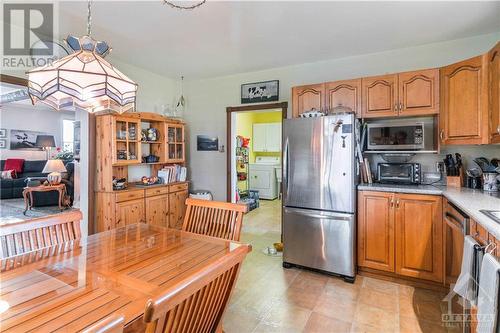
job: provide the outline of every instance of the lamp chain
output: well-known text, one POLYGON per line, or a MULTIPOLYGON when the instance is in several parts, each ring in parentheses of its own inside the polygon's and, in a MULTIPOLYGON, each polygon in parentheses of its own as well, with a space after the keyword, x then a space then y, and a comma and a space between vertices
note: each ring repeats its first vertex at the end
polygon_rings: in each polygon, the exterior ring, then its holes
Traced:
POLYGON ((190 6, 184 6, 178 5, 172 2, 173 1, 163 0, 163 3, 168 5, 173 8, 184 10, 191 10, 199 7, 203 5, 207 0, 203 0, 198 3, 195 4, 190 6))
POLYGON ((87 35, 90 36, 91 36, 91 26, 92 22, 91 9, 91 0, 88 0, 88 8, 87 25, 87 35))

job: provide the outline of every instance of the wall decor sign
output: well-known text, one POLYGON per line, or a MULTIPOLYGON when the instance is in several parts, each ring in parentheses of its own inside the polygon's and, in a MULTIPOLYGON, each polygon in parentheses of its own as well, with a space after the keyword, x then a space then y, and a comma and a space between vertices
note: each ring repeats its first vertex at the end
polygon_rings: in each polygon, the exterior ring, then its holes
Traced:
POLYGON ((7 129, 0 128, 0 138, 7 138, 7 129))
POLYGON ((279 101, 279 80, 272 80, 268 81, 253 83, 247 83, 241 85, 241 104, 253 103, 279 101))
POLYGON ((10 150, 42 150, 42 148, 36 147, 36 140, 38 135, 47 135, 47 133, 40 132, 27 130, 10 130, 10 150))
POLYGON ((7 145, 7 143, 6 139, 0 139, 0 149, 6 149, 7 145))
POLYGON ((197 150, 200 151, 218 151, 218 137, 213 137, 206 135, 197 135, 197 150))

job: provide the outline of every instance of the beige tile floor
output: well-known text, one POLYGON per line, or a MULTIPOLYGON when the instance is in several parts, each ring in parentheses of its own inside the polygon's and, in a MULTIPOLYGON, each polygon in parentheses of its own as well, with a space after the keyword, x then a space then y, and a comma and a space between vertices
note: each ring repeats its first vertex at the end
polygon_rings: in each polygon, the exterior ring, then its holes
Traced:
POLYGON ((281 258, 270 257, 263 254, 262 249, 280 240, 280 222, 281 210, 279 201, 262 201, 261 207, 244 216, 242 241, 252 244, 253 250, 245 260, 233 295, 224 319, 224 330, 228 333, 263 332, 391 332, 460 332, 458 328, 445 328, 441 321, 441 314, 447 311, 447 303, 442 301, 444 294, 410 287, 380 280, 358 276, 354 284, 349 284, 338 278, 300 269, 282 269, 281 258))

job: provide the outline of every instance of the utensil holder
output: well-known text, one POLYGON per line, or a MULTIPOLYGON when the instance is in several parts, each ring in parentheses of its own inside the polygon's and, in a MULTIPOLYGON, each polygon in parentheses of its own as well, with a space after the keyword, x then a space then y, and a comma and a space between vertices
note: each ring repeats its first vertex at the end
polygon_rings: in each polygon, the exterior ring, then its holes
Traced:
POLYGON ((463 169, 460 169, 459 176, 447 176, 446 178, 448 187, 455 187, 459 188, 464 186, 464 174, 462 170, 463 169))

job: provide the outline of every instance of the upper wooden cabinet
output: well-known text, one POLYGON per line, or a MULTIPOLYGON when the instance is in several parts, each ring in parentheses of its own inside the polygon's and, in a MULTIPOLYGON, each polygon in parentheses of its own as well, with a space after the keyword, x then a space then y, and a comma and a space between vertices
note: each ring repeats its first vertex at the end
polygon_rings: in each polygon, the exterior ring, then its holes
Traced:
POLYGON ((500 42, 488 53, 489 79, 489 101, 491 118, 490 129, 490 139, 491 143, 500 143, 500 42))
POLYGON ((400 116, 414 116, 435 114, 439 113, 439 69, 431 69, 429 70, 424 70, 401 73, 398 74, 398 100, 399 98, 398 111, 400 116))
POLYGON ((326 107, 329 109, 340 106, 347 107, 351 108, 354 113, 355 111, 357 117, 361 117, 361 79, 355 79, 353 80, 348 80, 329 82, 325 84, 326 88, 326 107))
POLYGON ((397 274, 404 276, 441 282, 443 278, 442 209, 442 198, 438 196, 404 194, 397 194, 395 206, 396 271, 397 274))
POLYGON ((386 192, 360 191, 358 195, 358 266, 394 273, 398 275, 440 282, 443 281, 442 211, 441 196, 403 194, 386 192))
POLYGON ((292 115, 294 118, 305 112, 313 110, 319 111, 324 110, 325 106, 325 84, 311 84, 313 85, 308 85, 296 87, 292 87, 292 98, 293 102, 292 107, 292 115))
POLYGON ((488 143, 489 139, 488 112, 488 73, 487 69, 488 61, 488 56, 479 56, 441 68, 441 103, 440 126, 440 134, 441 143, 448 145, 453 144, 463 145, 464 144, 481 144, 488 143))
POLYGON ((384 117, 433 115, 439 113, 439 69, 429 69, 382 76, 371 77, 362 79, 362 114, 363 118, 384 117))
POLYGON ((397 75, 386 75, 384 76, 379 76, 364 78, 362 80, 362 118, 385 117, 393 117, 398 115, 397 84, 397 75))

